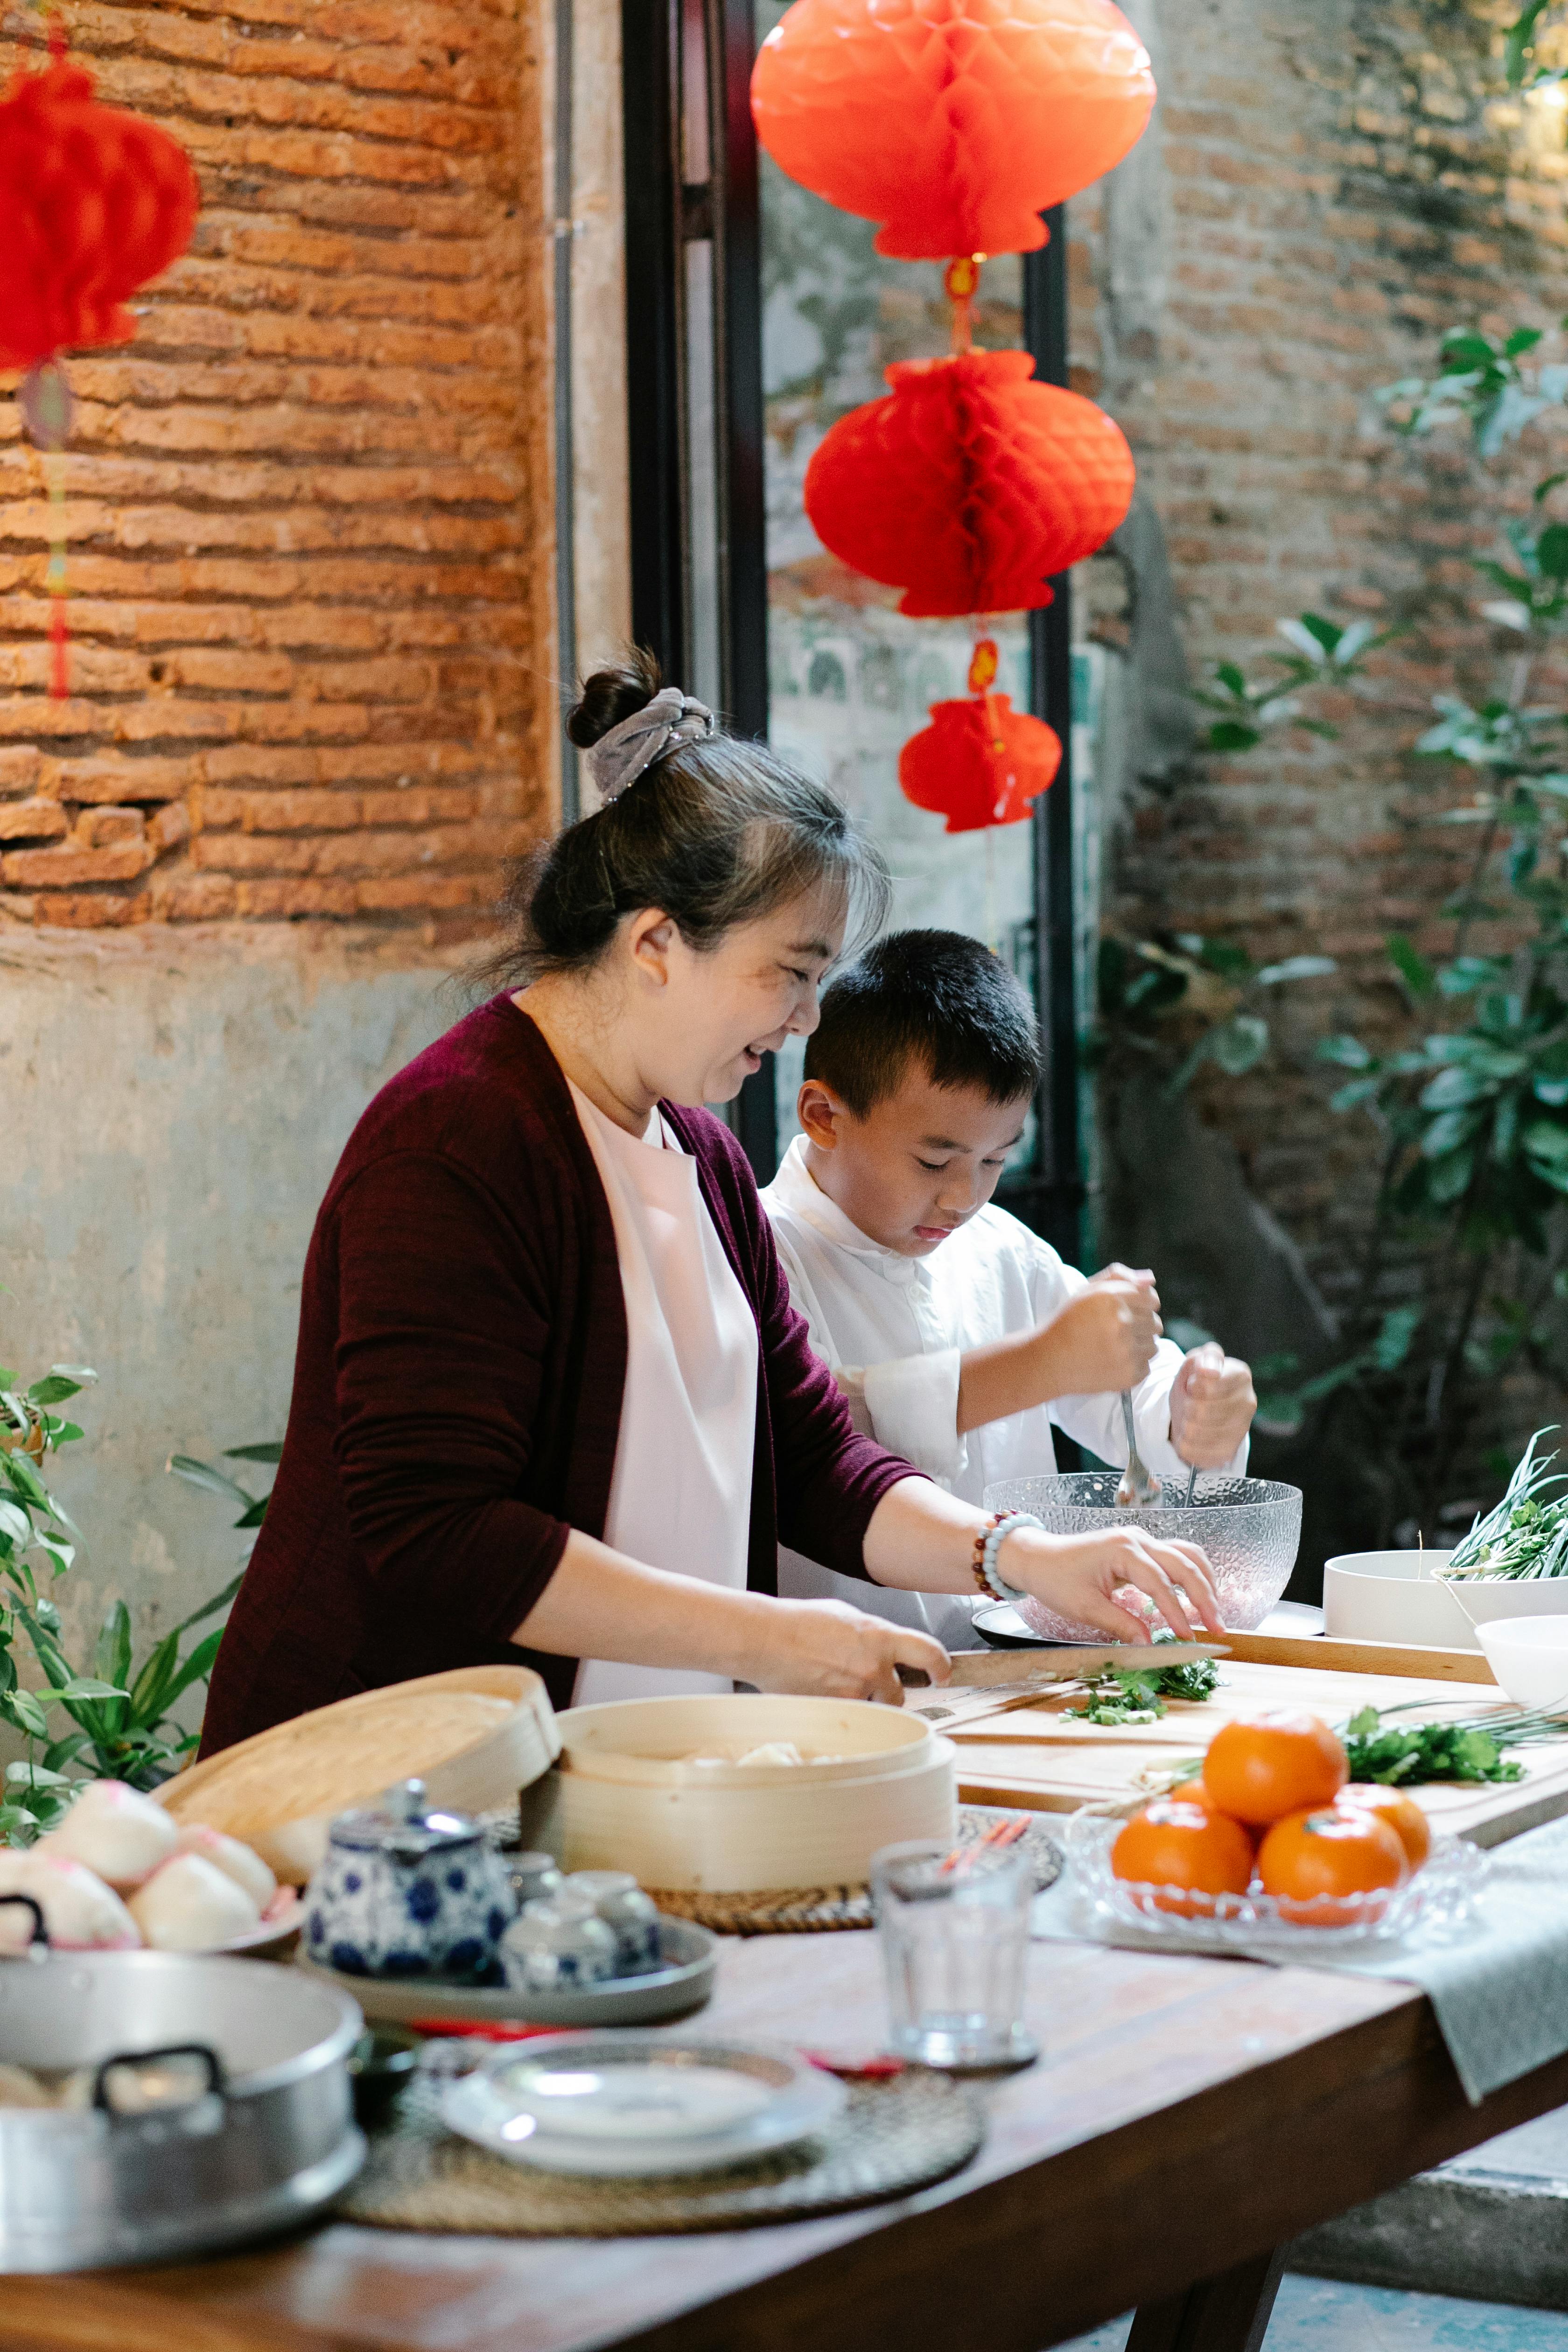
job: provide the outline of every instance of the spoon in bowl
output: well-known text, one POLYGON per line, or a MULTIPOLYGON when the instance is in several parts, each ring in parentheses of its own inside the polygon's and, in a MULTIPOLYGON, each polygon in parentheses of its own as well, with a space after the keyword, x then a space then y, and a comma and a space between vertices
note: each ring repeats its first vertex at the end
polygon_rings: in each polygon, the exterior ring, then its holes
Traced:
POLYGON ((1161 1481, 1143 1463, 1138 1451, 1131 1391, 1124 1391, 1120 1393, 1128 1448, 1128 1462, 1118 1486, 1115 1499, 1118 1507, 1148 1507, 1158 1501, 1163 1490, 1161 1481))

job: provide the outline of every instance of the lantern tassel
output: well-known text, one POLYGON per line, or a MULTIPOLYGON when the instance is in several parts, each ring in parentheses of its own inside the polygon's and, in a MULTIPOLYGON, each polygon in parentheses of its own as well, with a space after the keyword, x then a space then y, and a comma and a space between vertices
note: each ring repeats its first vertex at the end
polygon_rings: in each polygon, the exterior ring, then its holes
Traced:
POLYGON ((973 347, 972 310, 986 257, 984 253, 954 257, 944 271, 943 287, 952 307, 951 333, 951 351, 955 353, 969 353, 973 347))
POLYGON ((61 452, 53 449, 46 454, 45 461, 50 514, 50 550, 45 583, 50 600, 49 631, 50 659, 49 697, 59 701, 69 698, 69 661, 67 609, 67 556, 65 496, 61 470, 61 452))

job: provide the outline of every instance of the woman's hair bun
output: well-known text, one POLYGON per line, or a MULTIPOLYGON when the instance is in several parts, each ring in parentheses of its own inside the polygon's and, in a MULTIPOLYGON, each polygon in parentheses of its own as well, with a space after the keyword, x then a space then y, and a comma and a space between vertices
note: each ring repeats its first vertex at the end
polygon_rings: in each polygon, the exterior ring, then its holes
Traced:
POLYGON ((658 659, 645 648, 637 647, 620 663, 596 671, 583 683, 579 699, 566 718, 566 734, 577 748, 586 751, 613 727, 645 708, 664 685, 658 659))

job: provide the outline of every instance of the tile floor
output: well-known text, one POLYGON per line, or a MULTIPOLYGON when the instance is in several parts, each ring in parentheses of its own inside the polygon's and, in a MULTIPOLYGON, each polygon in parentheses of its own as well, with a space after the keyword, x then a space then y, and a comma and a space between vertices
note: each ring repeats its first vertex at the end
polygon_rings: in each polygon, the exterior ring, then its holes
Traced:
MULTIPOLYGON (((1283 2280, 1263 2352, 1568 2352, 1568 2315, 1368 2287, 1291 2275, 1283 2280)), ((1060 2347, 1060 2352, 1123 2352, 1129 2322, 1122 2318, 1060 2347)))

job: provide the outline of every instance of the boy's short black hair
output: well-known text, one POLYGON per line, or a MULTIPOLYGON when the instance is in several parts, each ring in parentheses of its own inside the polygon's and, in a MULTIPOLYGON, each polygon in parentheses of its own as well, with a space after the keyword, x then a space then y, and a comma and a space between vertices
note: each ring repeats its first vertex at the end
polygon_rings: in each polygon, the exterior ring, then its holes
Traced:
POLYGON ((971 936, 939 930, 910 930, 883 937, 832 982, 822 996, 820 1024, 805 1045, 805 1075, 829 1087, 860 1118, 899 1087, 910 1059, 918 1057, 937 1086, 981 1087, 994 1103, 1005 1104, 1033 1093, 1041 1078, 1040 1043, 1033 1010, 1021 985, 997 957, 971 936))

